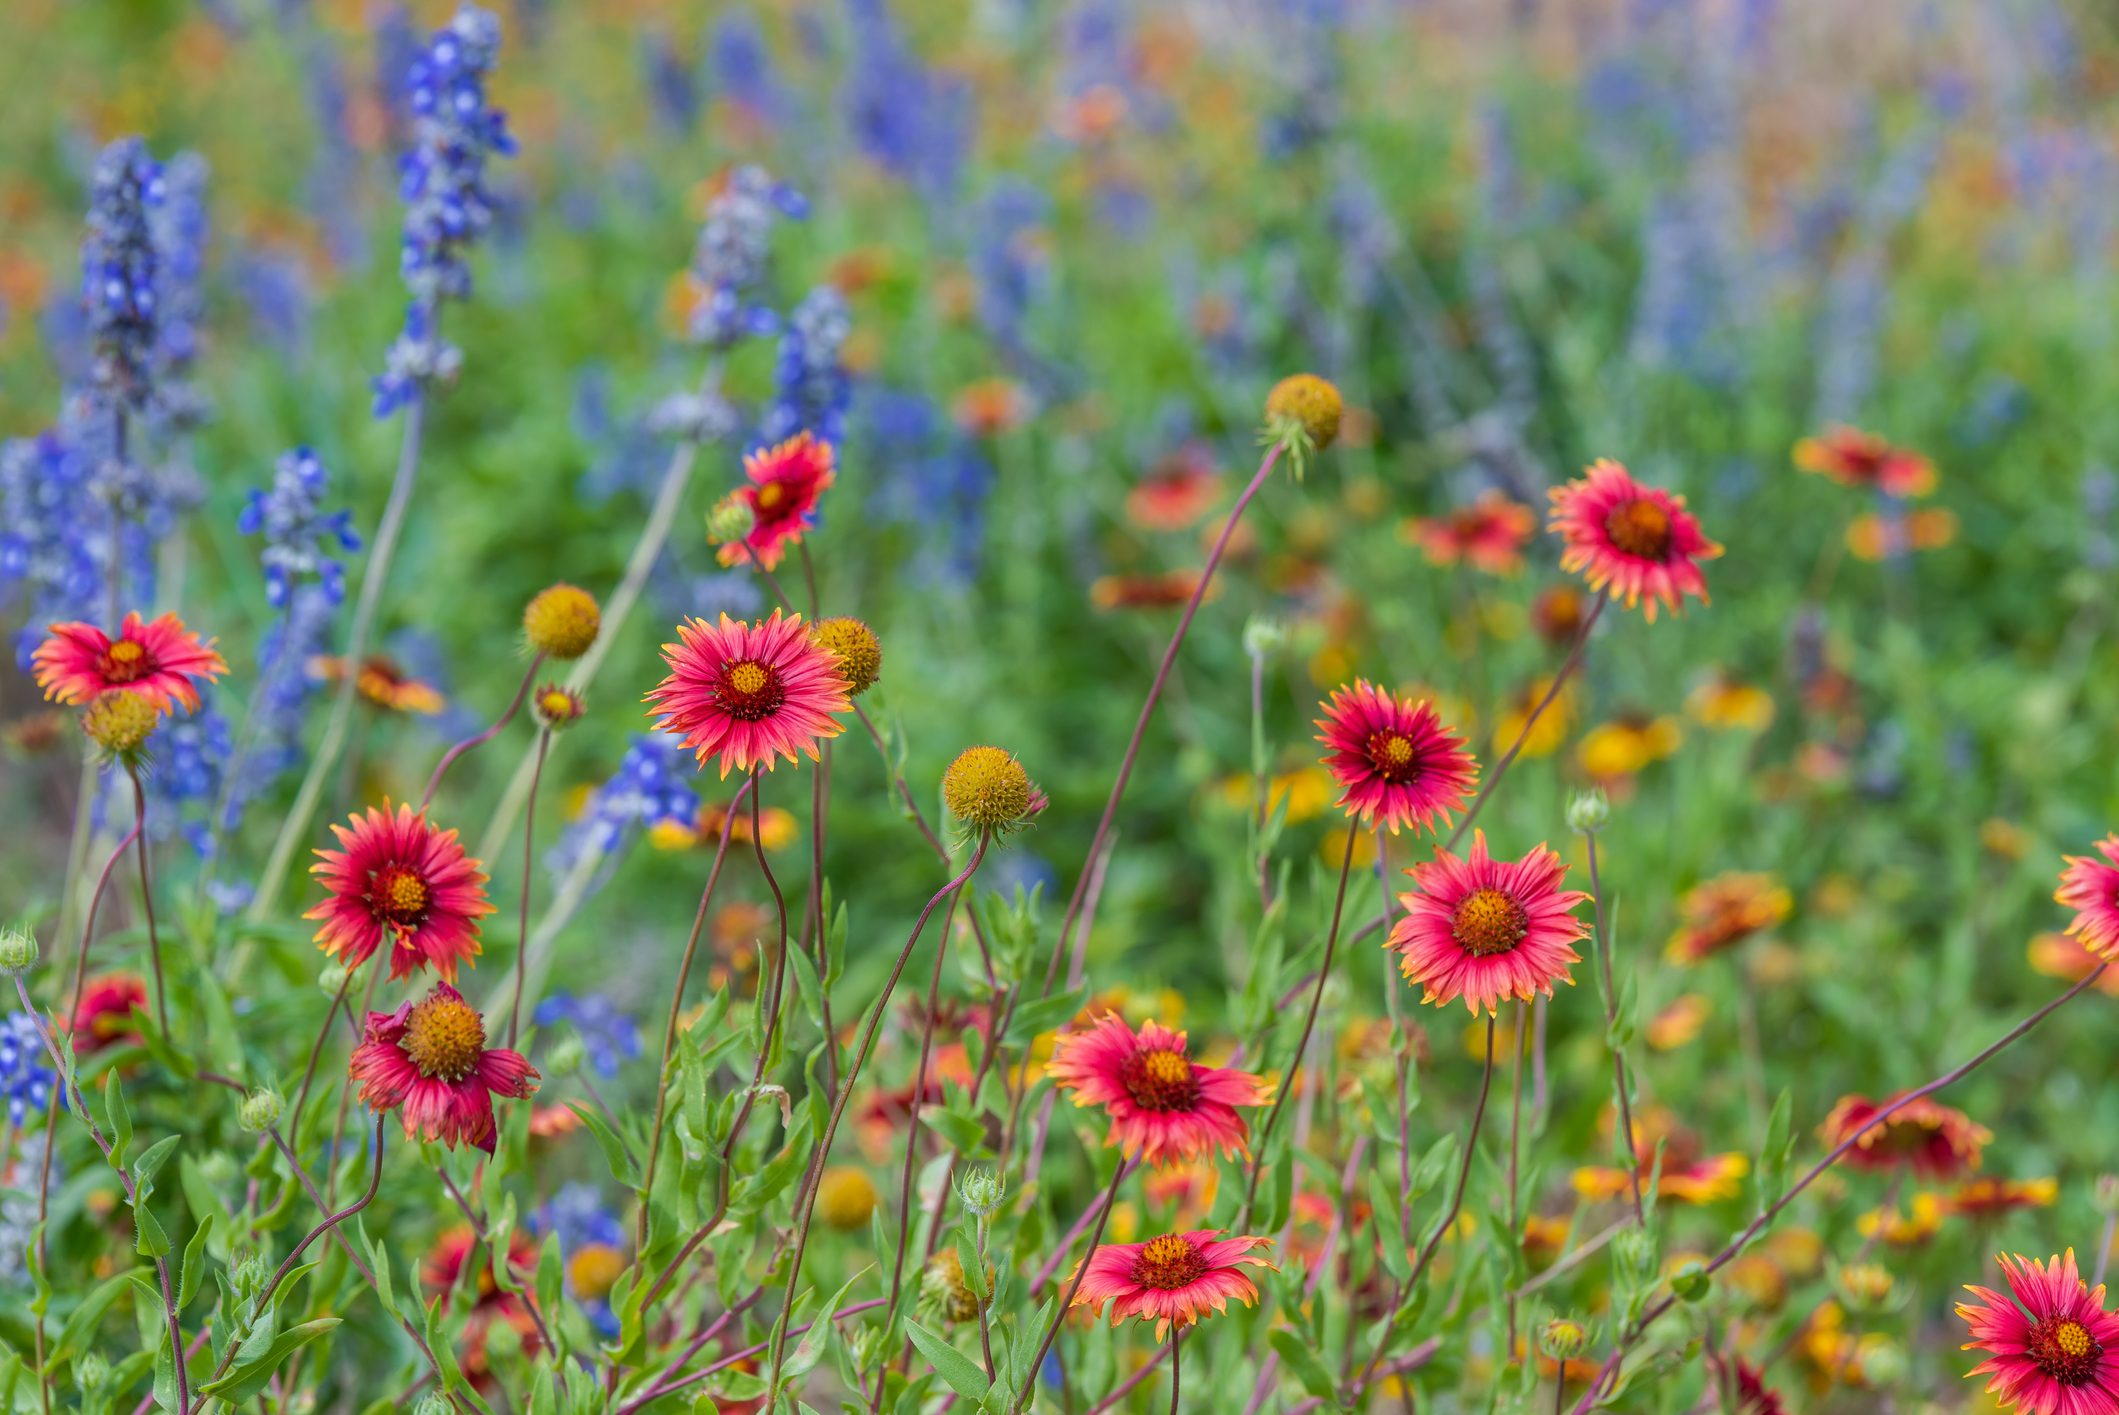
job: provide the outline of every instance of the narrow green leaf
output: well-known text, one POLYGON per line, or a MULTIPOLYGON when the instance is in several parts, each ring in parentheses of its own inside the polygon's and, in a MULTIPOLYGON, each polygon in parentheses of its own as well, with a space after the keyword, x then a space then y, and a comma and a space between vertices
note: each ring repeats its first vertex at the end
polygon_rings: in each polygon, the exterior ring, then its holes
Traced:
POLYGON ((960 1352, 944 1338, 928 1330, 915 1321, 908 1319, 906 1323, 907 1334, 915 1346, 947 1384, 962 1398, 973 1401, 982 1401, 990 1385, 982 1368, 960 1352))

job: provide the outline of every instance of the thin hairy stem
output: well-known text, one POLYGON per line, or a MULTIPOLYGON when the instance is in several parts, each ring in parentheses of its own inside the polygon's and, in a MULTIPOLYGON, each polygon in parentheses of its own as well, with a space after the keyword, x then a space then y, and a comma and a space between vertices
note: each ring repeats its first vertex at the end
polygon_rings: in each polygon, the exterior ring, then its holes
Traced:
POLYGON ((508 1048, 515 1049, 518 1040, 520 1013, 526 982, 530 911, 533 888, 534 855, 533 850, 536 789, 548 754, 552 733, 547 726, 539 734, 529 800, 525 812, 525 827, 523 847, 523 882, 521 891, 518 942, 514 973, 514 986, 509 1009, 508 1048))
MULTIPOLYGON (((518 713, 530 690, 535 677, 546 656, 540 651, 533 656, 517 690, 505 711, 487 728, 450 746, 438 761, 427 782, 421 798, 419 809, 424 812, 431 803, 446 772, 462 756, 489 741, 505 729, 518 713)), ((531 793, 534 797, 535 773, 533 769, 531 793)), ((541 752, 538 764, 541 767, 541 752)))

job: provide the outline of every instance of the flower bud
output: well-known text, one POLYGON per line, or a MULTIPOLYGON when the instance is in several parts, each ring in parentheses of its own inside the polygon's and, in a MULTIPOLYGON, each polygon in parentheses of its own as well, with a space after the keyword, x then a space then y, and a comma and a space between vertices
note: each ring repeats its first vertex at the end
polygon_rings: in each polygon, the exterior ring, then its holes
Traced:
POLYGON ((557 1039, 546 1053, 543 1064, 545 1071, 554 1078, 571 1076, 579 1070, 586 1058, 586 1045, 579 1036, 570 1033, 557 1039))
POLYGON ((1578 1357, 1589 1345, 1589 1333, 1578 1321, 1563 1317, 1552 1319, 1540 1332, 1538 1342, 1541 1352, 1552 1359, 1563 1362, 1578 1357))
POLYGON ((453 1415, 453 1406, 447 1398, 439 1394, 431 1392, 422 1396, 413 1407, 413 1415, 453 1415))
POLYGON ((972 1169, 961 1176, 956 1185, 957 1195, 966 1212, 980 1221, 990 1217, 1000 1206, 1005 1190, 1003 1182, 994 1171, 986 1169, 972 1169))
POLYGON ((74 1379, 77 1387, 84 1394, 92 1394, 101 1390, 107 1382, 109 1375, 109 1366, 107 1360, 97 1352, 90 1351, 79 1354, 74 1361, 74 1379))
POLYGON ((1593 835, 1607 823, 1610 815, 1610 806, 1608 798, 1602 788, 1593 788, 1575 793, 1570 799, 1565 812, 1567 825, 1574 832, 1585 835, 1593 835))
POLYGON ((35 936, 25 927, 14 925, 0 926, 0 974, 19 976, 34 967, 39 957, 39 945, 35 936))
POLYGON ((1892 1275, 1886 1268, 1876 1264, 1858 1264, 1842 1268, 1838 1275, 1839 1286, 1851 1305, 1858 1309, 1873 1309, 1882 1305, 1891 1295, 1894 1283, 1892 1275))
POLYGON ((1670 1277, 1671 1288, 1681 1299, 1689 1303, 1697 1303, 1708 1295, 1712 1287, 1711 1277, 1702 1263, 1696 1260, 1688 1260, 1677 1267, 1670 1277))
POLYGON ((719 546, 742 540, 754 526, 754 514, 752 508, 739 492, 732 492, 718 500, 706 515, 706 536, 709 544, 719 546))
POLYGON ((1862 1338, 1857 1350, 1858 1365, 1863 1384, 1871 1389, 1887 1390, 1897 1385, 1905 1374, 1907 1363, 1903 1350, 1895 1341, 1879 1334, 1872 1334, 1862 1338))
POLYGON ((1254 659, 1264 659, 1278 652, 1286 643, 1287 633, 1285 625, 1279 620, 1261 615, 1254 615, 1247 621, 1243 631, 1242 640, 1246 655, 1254 659))
POLYGON ((1652 1235, 1637 1227, 1629 1227, 1618 1234, 1612 1241, 1611 1247, 1621 1271, 1637 1280, 1654 1272, 1657 1260, 1657 1245, 1652 1235))
POLYGON ((267 1131, 276 1126, 283 1112, 283 1101, 279 1094, 269 1087, 261 1087, 248 1094, 240 1104, 238 1117, 241 1128, 252 1133, 267 1131))
POLYGON ((585 701, 578 692, 559 684, 545 684, 538 689, 532 699, 532 712, 534 720, 542 727, 555 731, 562 731, 578 722, 585 713, 585 701))
POLYGON ((328 996, 336 998, 347 985, 350 976, 348 968, 341 964, 333 963, 321 969, 318 975, 318 987, 328 996))

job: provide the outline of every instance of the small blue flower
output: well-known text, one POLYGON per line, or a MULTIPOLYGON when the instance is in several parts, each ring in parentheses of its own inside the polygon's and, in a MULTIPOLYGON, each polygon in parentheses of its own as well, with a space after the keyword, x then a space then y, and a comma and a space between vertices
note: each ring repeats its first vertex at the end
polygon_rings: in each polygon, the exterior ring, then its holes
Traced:
POLYGON ((771 309, 754 301, 754 293, 763 280, 769 255, 771 229, 779 217, 799 219, 807 215, 807 203, 793 188, 773 180, 761 167, 745 166, 737 169, 713 200, 696 243, 691 268, 702 293, 691 313, 689 335, 694 342, 713 348, 728 348, 744 337, 776 333, 779 321, 771 309))
POLYGON ((267 542, 261 558, 265 569, 267 602, 277 610, 287 607, 296 580, 314 574, 332 605, 344 599, 343 567, 323 552, 325 542, 335 541, 339 549, 350 552, 360 549, 361 540, 351 527, 351 511, 324 514, 319 507, 330 482, 328 470, 310 449, 300 446, 277 459, 272 486, 252 491, 237 524, 243 535, 263 534, 267 542))
POLYGON ((578 997, 563 992, 552 995, 538 1005, 533 1015, 538 1026, 550 1026, 562 1020, 570 1024, 583 1042, 589 1062, 598 1074, 608 1077, 616 1074, 623 1062, 637 1058, 642 1048, 637 1024, 607 997, 597 993, 578 997))
POLYGON ((850 381, 842 360, 842 351, 852 326, 844 298, 836 288, 824 284, 811 291, 791 313, 777 352, 775 399, 766 412, 759 431, 759 443, 772 444, 806 430, 837 448, 843 442, 845 412, 851 397, 850 381))
POLYGON ((100 154, 93 174, 87 236, 83 250, 83 294, 94 351, 93 378, 98 390, 117 403, 142 409, 153 400, 155 358, 160 334, 158 256, 148 214, 164 197, 163 171, 137 137, 110 143, 100 154))
POLYGON ((10 1125, 20 1129, 31 1116, 41 1116, 48 1106, 56 1076, 34 1020, 25 1012, 15 1011, 0 1019, 0 1095, 5 1097, 10 1125))
POLYGON ((691 762, 675 739, 666 735, 635 735, 616 773, 594 792, 583 815, 563 835, 548 861, 556 871, 567 872, 588 852, 607 857, 615 853, 631 832, 663 821, 690 824, 698 814, 698 800, 689 783, 691 762))

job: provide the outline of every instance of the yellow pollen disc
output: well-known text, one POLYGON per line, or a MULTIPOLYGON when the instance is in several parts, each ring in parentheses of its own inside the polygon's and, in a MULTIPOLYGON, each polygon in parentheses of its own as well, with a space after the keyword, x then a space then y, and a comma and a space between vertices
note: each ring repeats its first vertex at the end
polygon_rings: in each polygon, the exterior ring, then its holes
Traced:
POLYGON ((1143 1244, 1136 1260, 1134 1279, 1143 1286, 1168 1291, 1187 1286, 1205 1273, 1207 1264, 1199 1250, 1182 1235, 1161 1235, 1143 1244))
POLYGON ((1465 898, 1457 907, 1452 918, 1451 931, 1458 943, 1475 956, 1484 957, 1507 952, 1519 944, 1527 931, 1528 917, 1524 909, 1505 893, 1493 888, 1482 888, 1465 898))
POLYGON ((416 913, 428 904, 429 894, 423 882, 411 874, 401 873, 390 880, 386 890, 386 903, 391 912, 408 915, 416 913))
POLYGON ((145 651, 141 645, 136 642, 128 640, 118 640, 111 645, 108 652, 110 658, 116 663, 132 663, 143 657, 145 651))
POLYGON ((727 680, 729 687, 739 694, 753 695, 763 691, 768 682, 768 674, 762 666, 752 661, 742 661, 728 669, 727 680))
POLYGON ((2070 1319, 2058 1324, 2052 1338, 2068 1356, 2079 1357, 2089 1353, 2092 1343, 2089 1334, 2083 1325, 2070 1319))
POLYGON ((785 492, 782 486, 777 483, 768 483, 758 489, 756 497, 756 505, 759 510, 772 510, 785 498, 785 492))
POLYGON ((485 1034, 480 1014, 460 1000, 434 996, 412 1008, 403 1037, 403 1050, 423 1077, 453 1083, 465 1079, 474 1071, 484 1050, 485 1034))
POLYGON ((1188 1058, 1177 1052, 1161 1049, 1146 1051, 1142 1058, 1142 1068, 1148 1078, 1162 1085, 1176 1085, 1191 1080, 1192 1068, 1188 1058))
POLYGON ((564 692, 555 691, 545 695, 542 700, 542 705, 546 714, 553 717, 571 716, 572 702, 570 696, 564 692))
POLYGON ((1403 736, 1393 734, 1385 738, 1380 748, 1381 755, 1394 766, 1403 766, 1412 759, 1413 749, 1411 742, 1403 736))

